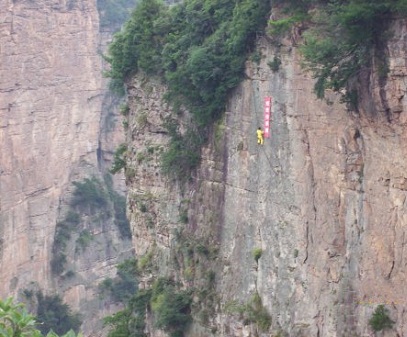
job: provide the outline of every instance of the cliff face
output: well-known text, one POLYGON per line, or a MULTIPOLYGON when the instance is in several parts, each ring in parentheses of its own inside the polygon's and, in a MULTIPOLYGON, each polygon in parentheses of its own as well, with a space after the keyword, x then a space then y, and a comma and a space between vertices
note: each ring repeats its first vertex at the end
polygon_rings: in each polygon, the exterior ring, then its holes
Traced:
MULTIPOLYGON (((372 333, 368 321, 377 305, 385 304, 392 319, 396 321, 395 328, 386 332, 386 336, 407 335, 404 286, 406 207, 406 91, 406 21, 398 21, 393 26, 394 34, 388 44, 390 70, 386 82, 379 82, 374 73, 366 75, 359 113, 348 112, 333 94, 327 93, 332 105, 318 100, 312 92, 313 79, 300 68, 301 59, 296 47, 287 41, 277 48, 264 38, 257 47, 263 56, 260 64, 247 63, 247 77, 233 93, 223 119, 214 127, 210 144, 202 150, 203 159, 199 169, 183 189, 160 176, 157 151, 167 142, 162 127, 163 119, 170 112, 160 100, 165 89, 158 83, 136 78, 129 85, 131 111, 128 138, 130 146, 127 174, 131 186, 129 200, 136 253, 140 256, 149 253, 156 257, 155 267, 144 274, 143 284, 147 285, 156 275, 167 275, 179 280, 186 286, 202 287, 204 275, 201 268, 186 261, 184 250, 203 243, 217 254, 204 263, 206 269, 215 271, 216 297, 205 320, 197 314, 190 332, 190 336, 248 336, 278 334, 285 336, 367 336, 372 333), (270 332, 261 334, 256 324, 245 324, 233 306, 249 303, 257 293, 272 318, 270 332), (262 147, 256 144, 255 130, 263 121, 263 99, 266 95, 273 98, 271 136, 262 147), (273 72, 267 64, 278 56, 283 61, 278 71, 273 72), (185 248, 185 236, 190 238, 190 245, 185 248)), ((152 336, 163 335, 150 327, 152 336)), ((195 314, 200 304, 195 298, 195 314)))
MULTIPOLYGON (((100 42, 99 19, 95 1, 59 1, 55 0, 33 1, 3 0, 0 9, 0 142, 1 146, 0 157, 0 297, 18 295, 22 289, 40 289, 46 293, 58 292, 74 310, 83 310, 84 334, 90 334, 98 315, 104 316, 109 309, 108 303, 103 307, 99 314, 95 314, 101 304, 88 304, 97 298, 96 289, 99 282, 107 276, 115 276, 114 266, 123 253, 129 255, 131 248, 129 241, 121 239, 118 230, 111 220, 106 220, 104 224, 91 224, 90 215, 81 214, 83 220, 80 226, 87 229, 93 237, 90 249, 80 256, 75 253, 71 243, 66 253, 69 267, 75 276, 69 280, 52 275, 50 268, 57 223, 63 220, 68 210, 73 181, 81 181, 86 177, 96 177, 103 181, 101 168, 108 165, 105 160, 120 141, 113 133, 121 130, 117 124, 108 131, 102 128, 107 118, 103 103, 106 91, 102 76, 102 62, 99 52, 100 42)), ((117 117, 110 115, 111 120, 117 117)))

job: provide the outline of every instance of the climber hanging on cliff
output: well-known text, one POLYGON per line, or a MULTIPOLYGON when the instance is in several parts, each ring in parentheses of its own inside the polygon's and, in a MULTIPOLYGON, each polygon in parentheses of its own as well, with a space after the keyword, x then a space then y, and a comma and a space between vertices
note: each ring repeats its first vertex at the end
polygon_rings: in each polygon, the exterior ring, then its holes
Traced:
POLYGON ((257 143, 261 145, 263 145, 264 139, 264 132, 261 128, 260 126, 257 130, 257 143))

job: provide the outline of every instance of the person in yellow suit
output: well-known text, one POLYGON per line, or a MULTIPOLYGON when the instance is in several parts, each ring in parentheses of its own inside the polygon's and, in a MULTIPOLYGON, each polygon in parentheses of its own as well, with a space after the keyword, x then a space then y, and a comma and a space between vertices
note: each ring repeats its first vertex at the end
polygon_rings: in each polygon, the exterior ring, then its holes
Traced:
POLYGON ((257 130, 257 143, 261 145, 263 145, 264 139, 264 132, 261 128, 260 126, 257 130))

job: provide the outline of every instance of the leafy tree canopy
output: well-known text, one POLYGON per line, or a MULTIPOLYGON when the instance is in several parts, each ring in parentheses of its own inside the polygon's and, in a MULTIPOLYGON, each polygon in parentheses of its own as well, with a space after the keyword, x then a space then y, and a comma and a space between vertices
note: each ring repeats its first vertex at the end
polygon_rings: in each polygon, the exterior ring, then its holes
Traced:
MULTIPOLYGON (((0 300, 0 336, 5 337, 58 337, 58 335, 51 330, 47 335, 43 335, 40 331, 36 329, 36 322, 33 316, 28 313, 22 304, 14 304, 12 298, 9 298, 4 301, 0 300)), ((76 335, 72 330, 59 337, 82 337, 82 335, 76 335)))
POLYGON ((192 295, 191 291, 185 290, 179 290, 172 280, 164 278, 160 278, 156 280, 151 288, 139 290, 127 303, 125 309, 111 316, 105 318, 105 324, 111 328, 108 337, 146 337, 145 330, 145 318, 147 311, 151 312, 154 322, 154 326, 167 332, 172 337, 183 337, 185 331, 192 320, 191 313, 192 295))
POLYGON ((159 76, 168 86, 168 100, 176 110, 182 106, 192 113, 194 125, 185 137, 175 130, 168 154, 164 154, 163 159, 164 172, 177 172, 178 163, 182 163, 182 176, 188 176, 188 172, 199 164, 199 149, 205 140, 206 129, 224 112, 227 97, 231 89, 235 88, 243 76, 244 64, 248 54, 252 51, 256 40, 257 33, 264 30, 270 10, 270 0, 186 0, 178 4, 169 6, 158 0, 141 0, 122 30, 115 35, 106 58, 112 67, 107 75, 113 79, 123 81, 140 69, 149 75, 159 76))
POLYGON ((275 36, 281 34, 294 24, 301 22, 310 28, 304 34, 305 42, 301 49, 305 60, 304 64, 307 69, 311 71, 316 79, 315 92, 319 98, 323 98, 325 89, 331 89, 336 92, 342 92, 345 101, 356 104, 357 98, 357 91, 354 84, 361 73, 372 68, 374 63, 377 67, 380 75, 385 76, 387 72, 387 61, 385 55, 385 43, 389 36, 389 27, 392 20, 398 17, 405 17, 407 13, 407 0, 293 0, 285 1, 279 0, 276 5, 284 7, 284 11, 288 16, 280 20, 272 21, 270 33, 275 36))
POLYGON ((82 323, 78 314, 72 313, 68 305, 64 303, 58 295, 45 296, 39 291, 37 294, 38 306, 37 313, 38 329, 44 334, 54 330, 58 334, 64 334, 71 330, 78 332, 82 323))
POLYGON ((369 324, 374 331, 381 331, 387 329, 391 329, 395 322, 391 320, 388 314, 389 314, 389 310, 386 308, 381 304, 382 305, 378 305, 373 313, 371 318, 369 320, 369 324))
POLYGON ((228 92, 238 84, 242 76, 246 57, 254 45, 256 33, 263 30, 269 13, 269 0, 263 0, 187 0, 174 6, 166 6, 159 0, 141 0, 122 31, 115 35, 113 42, 110 46, 107 58, 111 65, 109 77, 124 80, 129 75, 141 69, 147 73, 159 75, 165 80, 169 87, 169 100, 175 103, 181 101, 194 115, 199 125, 206 125, 214 120, 224 109, 228 92))

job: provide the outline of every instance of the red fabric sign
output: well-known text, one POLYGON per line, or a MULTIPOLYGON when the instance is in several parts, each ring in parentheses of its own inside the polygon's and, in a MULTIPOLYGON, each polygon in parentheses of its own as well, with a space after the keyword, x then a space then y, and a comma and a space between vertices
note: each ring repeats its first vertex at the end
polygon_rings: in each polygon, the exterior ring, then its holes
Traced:
POLYGON ((264 137, 266 138, 270 138, 271 116, 272 98, 270 97, 265 97, 264 100, 264 137))

